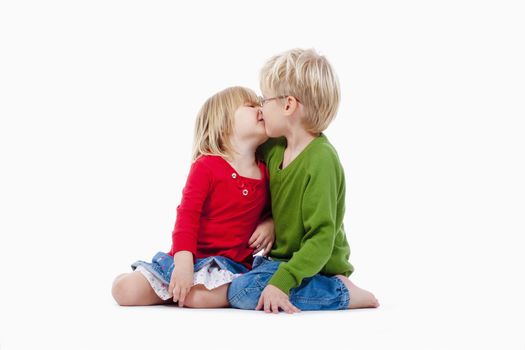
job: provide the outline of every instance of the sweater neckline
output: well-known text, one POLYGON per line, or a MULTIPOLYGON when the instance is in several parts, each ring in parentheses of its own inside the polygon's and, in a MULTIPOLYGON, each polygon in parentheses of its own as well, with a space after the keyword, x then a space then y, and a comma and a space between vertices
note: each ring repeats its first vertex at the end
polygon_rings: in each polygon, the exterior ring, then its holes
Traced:
POLYGON ((277 168, 278 172, 282 172, 280 173, 286 172, 289 168, 294 167, 296 163, 299 163, 301 158, 303 158, 307 151, 309 149, 315 144, 316 144, 324 140, 326 140, 326 136, 322 133, 320 133, 320 135, 314 139, 309 143, 307 145, 299 154, 296 158, 294 158, 283 170, 282 166, 284 159, 284 153, 287 146, 287 142, 285 140, 285 147, 283 147, 282 152, 279 156, 280 161, 277 168))

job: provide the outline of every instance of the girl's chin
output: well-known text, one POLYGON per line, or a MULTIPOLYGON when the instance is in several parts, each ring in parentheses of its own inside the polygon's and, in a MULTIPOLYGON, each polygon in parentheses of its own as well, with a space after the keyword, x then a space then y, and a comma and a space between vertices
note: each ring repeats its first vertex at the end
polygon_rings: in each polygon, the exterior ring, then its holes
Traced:
POLYGON ((258 139, 258 141, 259 145, 264 143, 265 142, 269 139, 269 136, 265 135, 267 134, 262 134, 258 139))
POLYGON ((270 130, 266 129, 266 134, 268 138, 274 138, 282 136, 283 135, 279 135, 275 133, 274 133, 270 130))

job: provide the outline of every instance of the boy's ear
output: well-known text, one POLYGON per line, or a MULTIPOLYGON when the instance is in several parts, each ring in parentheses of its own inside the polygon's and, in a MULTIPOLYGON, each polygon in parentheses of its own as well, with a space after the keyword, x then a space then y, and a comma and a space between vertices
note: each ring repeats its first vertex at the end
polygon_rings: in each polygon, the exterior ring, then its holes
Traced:
POLYGON ((298 106, 298 102, 296 98, 292 96, 287 96, 286 101, 285 109, 285 113, 289 115, 294 113, 298 106))

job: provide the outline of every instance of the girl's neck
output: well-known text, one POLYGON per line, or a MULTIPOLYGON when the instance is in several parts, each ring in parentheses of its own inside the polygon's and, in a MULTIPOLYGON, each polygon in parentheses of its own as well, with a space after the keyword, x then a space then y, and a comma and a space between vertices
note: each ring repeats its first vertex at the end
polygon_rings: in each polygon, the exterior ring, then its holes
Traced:
POLYGON ((255 154, 255 150, 250 154, 246 154, 232 153, 227 160, 235 169, 244 169, 248 168, 253 167, 253 165, 257 164, 255 154))
POLYGON ((243 169, 249 169, 257 164, 255 154, 257 146, 254 145, 244 144, 240 142, 235 142, 235 140, 232 140, 232 149, 227 160, 237 171, 242 172, 243 169))

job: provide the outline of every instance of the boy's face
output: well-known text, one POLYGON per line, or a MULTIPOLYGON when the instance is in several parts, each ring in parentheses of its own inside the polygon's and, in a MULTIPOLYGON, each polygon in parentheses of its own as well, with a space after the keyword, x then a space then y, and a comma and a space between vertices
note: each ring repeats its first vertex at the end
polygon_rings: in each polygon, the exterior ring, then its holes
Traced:
POLYGON ((274 98, 276 97, 274 93, 270 91, 263 91, 261 110, 265 125, 266 133, 269 137, 279 137, 284 135, 286 130, 286 120, 284 110, 283 102, 283 98, 274 98))

